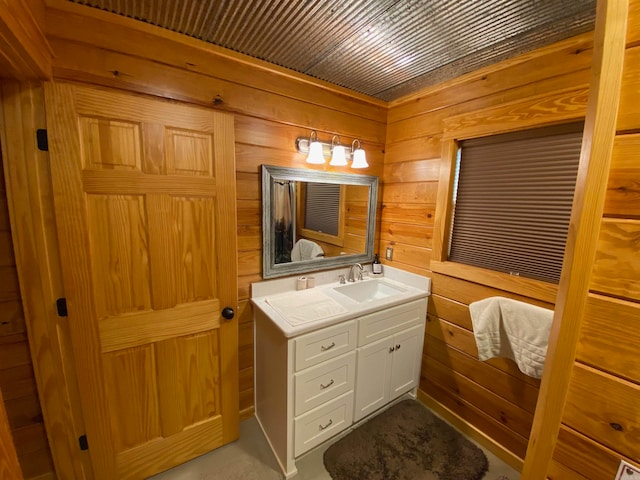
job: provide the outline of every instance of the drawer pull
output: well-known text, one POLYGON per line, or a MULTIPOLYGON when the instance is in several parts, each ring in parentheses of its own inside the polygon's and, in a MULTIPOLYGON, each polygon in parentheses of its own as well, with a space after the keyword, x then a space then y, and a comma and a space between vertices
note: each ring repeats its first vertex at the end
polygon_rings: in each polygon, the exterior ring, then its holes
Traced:
POLYGON ((321 383, 320 386, 321 389, 325 389, 333 385, 334 384, 334 380, 332 378, 329 383, 325 385, 321 383))
POLYGON ((324 351, 322 352, 329 350, 337 345, 333 342, 328 346, 321 345, 321 351, 324 351))
POLYGON ((393 353, 395 351, 395 347, 389 347, 389 353, 393 353))
POLYGON ((324 426, 320 424, 319 427, 320 430, 324 430, 333 424, 331 418, 328 423, 325 425, 324 426))
POLYGON ((400 344, 397 344, 395 348, 397 350, 399 350, 401 346, 400 344))

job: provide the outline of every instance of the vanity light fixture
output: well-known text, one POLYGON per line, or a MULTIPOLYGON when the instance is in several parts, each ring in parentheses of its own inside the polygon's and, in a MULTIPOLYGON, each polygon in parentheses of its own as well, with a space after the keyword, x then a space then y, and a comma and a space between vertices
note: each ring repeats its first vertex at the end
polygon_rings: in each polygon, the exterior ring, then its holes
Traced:
POLYGON ((353 140, 351 147, 342 145, 338 135, 333 136, 331 142, 323 142, 318 139, 317 131, 313 130, 309 137, 298 137, 296 140, 296 147, 299 152, 307 154, 306 162, 312 164, 325 164, 325 157, 331 157, 330 166, 348 166, 351 159, 351 168, 360 169, 368 167, 369 165, 366 160, 366 154, 361 146, 361 142, 357 139, 353 140))

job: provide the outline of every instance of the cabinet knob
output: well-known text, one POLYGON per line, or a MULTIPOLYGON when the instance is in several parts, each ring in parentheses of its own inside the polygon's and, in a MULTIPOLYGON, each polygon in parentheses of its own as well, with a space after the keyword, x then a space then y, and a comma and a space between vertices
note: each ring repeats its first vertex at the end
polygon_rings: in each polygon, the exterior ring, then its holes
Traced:
POLYGON ((395 347, 396 350, 399 350, 401 346, 400 344, 397 344, 395 347))
POLYGON ((389 353, 393 353, 395 349, 395 347, 389 347, 389 353))

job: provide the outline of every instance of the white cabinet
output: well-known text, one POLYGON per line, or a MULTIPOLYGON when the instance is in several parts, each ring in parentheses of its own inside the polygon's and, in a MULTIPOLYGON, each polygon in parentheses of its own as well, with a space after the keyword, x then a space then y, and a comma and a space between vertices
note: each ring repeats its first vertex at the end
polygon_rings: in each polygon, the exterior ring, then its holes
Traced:
POLYGON ((357 376, 354 421, 358 421, 401 395, 410 391, 418 386, 419 382, 424 326, 418 325, 390 337, 383 339, 358 349, 357 354, 357 376))
POLYGON ((295 459, 309 450, 339 433, 400 395, 413 390, 418 386, 426 315, 426 297, 397 306, 388 308, 293 338, 287 338, 262 310, 255 309, 255 402, 256 416, 287 478, 296 475, 295 459))
POLYGON ((419 381, 426 312, 426 301, 416 301, 407 304, 365 316, 360 319, 359 338, 357 353, 357 362, 354 421, 358 421, 403 394, 412 390, 418 386, 419 381))
POLYGON ((420 375, 422 360, 422 350, 424 339, 425 324, 413 327, 393 336, 393 351, 390 356, 392 365, 391 370, 391 378, 389 387, 390 395, 390 400, 394 399, 414 388, 419 386, 420 375))

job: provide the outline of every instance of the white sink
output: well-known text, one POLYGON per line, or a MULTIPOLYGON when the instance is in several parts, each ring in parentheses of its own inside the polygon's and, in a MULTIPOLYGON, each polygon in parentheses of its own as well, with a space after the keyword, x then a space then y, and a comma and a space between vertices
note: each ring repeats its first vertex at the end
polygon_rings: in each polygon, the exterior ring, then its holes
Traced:
POLYGON ((381 279, 372 279, 345 285, 334 287, 335 291, 359 303, 364 303, 405 293, 407 289, 389 283, 381 279))

